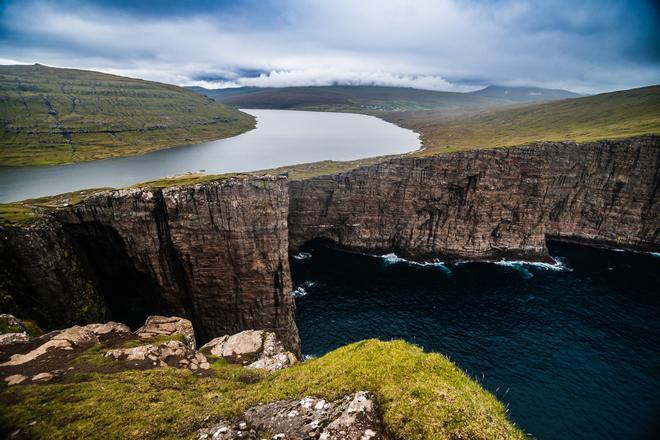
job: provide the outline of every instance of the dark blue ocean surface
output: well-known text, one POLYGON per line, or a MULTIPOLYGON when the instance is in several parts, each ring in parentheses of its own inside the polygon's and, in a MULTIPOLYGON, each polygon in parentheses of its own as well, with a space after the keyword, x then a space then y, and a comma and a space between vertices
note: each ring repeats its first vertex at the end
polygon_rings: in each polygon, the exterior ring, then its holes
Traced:
POLYGON ((443 353, 508 405, 511 418, 527 432, 539 439, 643 439, 656 437, 660 418, 660 259, 654 255, 612 251, 552 242, 550 252, 566 266, 560 270, 524 264, 467 263, 442 266, 420 266, 395 259, 349 254, 318 247, 306 250, 312 257, 292 259, 292 271, 298 294, 296 315, 305 354, 318 356, 348 343, 368 338, 392 339, 403 338, 428 350, 443 353))

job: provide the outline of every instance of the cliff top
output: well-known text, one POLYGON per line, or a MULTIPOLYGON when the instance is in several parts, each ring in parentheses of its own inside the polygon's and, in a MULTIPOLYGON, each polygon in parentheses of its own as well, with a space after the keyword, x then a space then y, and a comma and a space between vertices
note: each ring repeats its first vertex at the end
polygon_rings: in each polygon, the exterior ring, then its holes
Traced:
POLYGON ((138 154, 174 146, 202 142, 236 135, 255 127, 253 117, 186 89, 170 85, 90 71, 32 65, 28 66, 0 66, 0 119, 2 127, 0 131, 0 165, 35 165, 67 163, 138 154))
POLYGON ((21 429, 21 435, 35 438, 82 437, 106 437, 120 432, 123 438, 191 438, 199 428, 224 418, 231 419, 254 404, 316 396, 332 401, 359 390, 372 392, 382 410, 385 429, 395 438, 419 439, 423 438, 444 439, 456 438, 489 439, 495 438, 524 439, 524 434, 507 419, 505 406, 442 355, 424 352, 419 348, 402 341, 383 342, 376 340, 367 340, 343 347, 326 355, 271 374, 258 370, 246 371, 243 367, 215 359, 207 375, 196 375, 187 369, 165 368, 100 373, 94 371, 109 371, 106 364, 116 362, 102 354, 104 350, 94 347, 84 352, 72 361, 76 367, 87 371, 55 383, 13 386, 0 392, 3 410, 0 414, 0 428, 21 429))

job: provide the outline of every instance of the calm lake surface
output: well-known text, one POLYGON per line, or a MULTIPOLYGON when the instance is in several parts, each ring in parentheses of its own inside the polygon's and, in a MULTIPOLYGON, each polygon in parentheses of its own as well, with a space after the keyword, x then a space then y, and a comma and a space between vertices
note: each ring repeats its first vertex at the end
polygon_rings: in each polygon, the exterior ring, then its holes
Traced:
POLYGON ((396 259, 349 254, 317 247, 306 250, 312 257, 291 260, 297 294, 307 293, 297 299, 297 319, 304 354, 318 356, 348 343, 368 338, 403 338, 428 350, 445 354, 507 405, 512 419, 526 432, 541 440, 560 439, 657 439, 660 413, 660 258, 654 255, 612 251, 555 243, 549 249, 565 265, 559 271, 528 264, 469 263, 440 266, 420 266, 396 259))
POLYGON ((417 150, 421 146, 418 134, 371 116, 341 113, 276 110, 242 110, 257 117, 257 128, 236 137, 189 146, 177 147, 137 156, 66 165, 35 167, 0 167, 0 202, 8 202, 95 187, 122 187, 140 182, 183 173, 204 170, 208 173, 219 173, 262 170, 287 165, 325 160, 352 160, 376 156, 402 153, 417 150))

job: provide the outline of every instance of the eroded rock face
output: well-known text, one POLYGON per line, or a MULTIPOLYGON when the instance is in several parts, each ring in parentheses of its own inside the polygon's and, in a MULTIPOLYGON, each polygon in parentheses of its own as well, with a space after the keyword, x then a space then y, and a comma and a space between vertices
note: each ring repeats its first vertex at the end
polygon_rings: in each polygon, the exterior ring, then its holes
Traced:
POLYGON ((478 259, 518 258, 541 260, 548 258, 546 237, 643 250, 657 250, 660 246, 660 205, 656 196, 660 178, 660 137, 647 136, 628 140, 596 142, 578 145, 572 142, 544 143, 523 147, 455 153, 423 158, 401 158, 343 173, 290 182, 290 203, 289 222, 290 246, 295 253, 304 243, 316 238, 326 239, 341 248, 368 253, 394 253, 407 258, 478 259))
POLYGON ((148 339, 159 336, 167 336, 182 335, 187 346, 194 350, 196 347, 195 335, 192 324, 189 320, 179 317, 149 316, 143 326, 135 332, 138 337, 142 339, 148 339))
POLYGON ((220 356, 229 362, 243 365, 250 368, 259 368, 274 371, 291 366, 297 362, 295 355, 286 349, 273 332, 247 330, 231 336, 227 335, 216 338, 201 347, 200 351, 209 355, 220 356))
POLYGON ((107 357, 130 362, 136 362, 151 363, 151 366, 183 368, 188 368, 193 371, 200 370, 208 370, 210 365, 204 355, 185 344, 179 341, 172 340, 156 345, 152 344, 148 344, 136 347, 109 350, 106 354, 107 357))
POLYGON ((264 433, 274 434, 271 439, 287 439, 358 440, 382 439, 386 438, 375 400, 367 391, 360 391, 339 400, 330 402, 314 397, 306 397, 301 400, 287 400, 256 406, 247 410, 238 422, 221 422, 212 427, 200 430, 198 438, 202 440, 207 439, 221 440, 240 439, 262 439, 264 433))
POLYGON ((135 328, 149 315, 157 314, 182 316, 191 320, 200 339, 207 339, 252 328, 273 331, 289 350, 299 352, 299 339, 294 320, 294 302, 289 294, 292 289, 288 263, 288 240, 287 223, 288 201, 287 180, 283 177, 266 176, 261 178, 228 179, 199 185, 159 189, 141 188, 102 192, 75 206, 62 208, 30 227, 0 227, 0 298, 9 298, 3 309, 20 311, 22 316, 35 317, 45 328, 61 328, 75 323, 96 322, 112 317, 135 328))

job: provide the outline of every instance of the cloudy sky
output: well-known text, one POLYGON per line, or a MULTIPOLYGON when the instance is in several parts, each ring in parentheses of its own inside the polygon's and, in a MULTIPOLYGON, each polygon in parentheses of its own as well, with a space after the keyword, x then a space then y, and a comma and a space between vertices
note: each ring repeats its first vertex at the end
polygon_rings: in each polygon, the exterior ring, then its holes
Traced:
POLYGON ((96 70, 182 85, 200 85, 212 88, 241 85, 270 86, 348 84, 398 85, 438 90, 465 91, 489 84, 522 85, 563 88, 587 94, 660 83, 660 11, 653 1, 633 0, 326 0, 239 1, 151 0, 60 0, 56 1, 0 0, 0 64, 34 63, 96 70))

